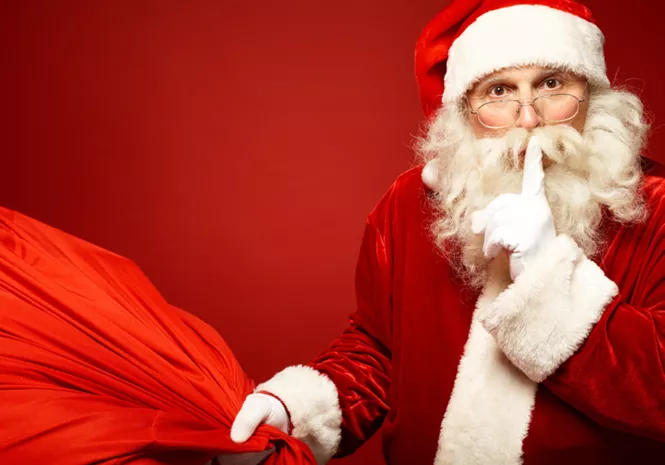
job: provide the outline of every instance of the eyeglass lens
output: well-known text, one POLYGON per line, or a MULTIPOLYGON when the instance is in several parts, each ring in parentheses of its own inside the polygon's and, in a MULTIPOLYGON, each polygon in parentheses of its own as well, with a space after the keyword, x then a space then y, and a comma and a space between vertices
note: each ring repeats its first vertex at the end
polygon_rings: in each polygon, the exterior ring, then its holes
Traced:
MULTIPOLYGON (((565 94, 559 94, 540 97, 534 100, 533 105, 536 112, 544 121, 552 123, 564 122, 571 119, 576 116, 579 110, 579 102, 576 96, 565 94)), ((498 128, 510 126, 518 120, 522 104, 514 100, 492 102, 482 105, 477 111, 480 122, 487 127, 498 128)))

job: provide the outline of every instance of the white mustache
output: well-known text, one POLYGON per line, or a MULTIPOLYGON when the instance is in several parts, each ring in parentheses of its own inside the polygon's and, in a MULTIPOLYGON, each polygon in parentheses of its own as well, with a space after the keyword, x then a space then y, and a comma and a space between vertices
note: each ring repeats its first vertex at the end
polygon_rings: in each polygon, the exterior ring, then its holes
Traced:
POLYGON ((508 164, 508 168, 514 170, 521 169, 523 156, 532 137, 537 136, 541 143, 544 159, 548 165, 553 163, 567 166, 576 171, 585 171, 586 164, 580 154, 586 154, 589 150, 585 143, 584 136, 571 127, 566 125, 559 125, 555 126, 547 126, 530 130, 519 128, 512 129, 500 137, 478 139, 476 145, 479 157, 478 162, 483 164, 483 158, 489 156, 502 156, 508 164))

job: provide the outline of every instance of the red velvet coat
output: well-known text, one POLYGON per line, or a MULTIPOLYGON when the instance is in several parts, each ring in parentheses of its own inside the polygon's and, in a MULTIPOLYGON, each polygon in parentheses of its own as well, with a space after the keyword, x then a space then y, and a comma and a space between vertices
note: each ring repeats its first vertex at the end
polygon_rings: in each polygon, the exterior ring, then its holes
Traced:
POLYGON ((562 235, 540 256, 537 269, 523 273, 513 284, 502 272, 495 273, 480 295, 461 284, 434 244, 428 230, 434 214, 418 167, 401 175, 369 215, 357 269, 357 311, 351 316, 349 328, 309 366, 289 367, 259 387, 279 395, 290 409, 295 435, 309 443, 319 463, 352 452, 383 424, 384 455, 388 464, 410 465, 477 464, 665 464, 665 204, 661 200, 665 187, 660 168, 646 177, 645 190, 651 215, 646 223, 635 226, 608 223, 608 244, 597 264, 585 257, 571 239, 562 235))

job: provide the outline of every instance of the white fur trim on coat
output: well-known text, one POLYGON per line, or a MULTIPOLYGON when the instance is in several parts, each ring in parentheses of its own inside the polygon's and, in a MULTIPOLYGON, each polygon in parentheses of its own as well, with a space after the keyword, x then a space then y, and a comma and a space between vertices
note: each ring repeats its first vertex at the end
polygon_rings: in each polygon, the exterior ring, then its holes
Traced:
POLYGON ((342 416, 336 386, 327 376, 307 366, 298 365, 287 368, 278 373, 266 382, 257 386, 256 391, 267 391, 279 397, 287 407, 291 416, 291 422, 293 426, 292 436, 306 443, 311 449, 318 465, 326 464, 337 450, 341 439, 341 424, 342 416))
POLYGON ((493 263, 492 277, 478 300, 469 335, 459 367, 452 394, 443 419, 434 465, 520 465, 522 461, 522 444, 529 427, 537 386, 506 358, 494 339, 481 325, 477 317, 510 283, 506 262, 497 261, 493 263))
POLYGON ((438 159, 432 159, 427 162, 424 166, 421 173, 421 178, 424 184, 429 188, 433 190, 436 189, 438 181, 439 175, 437 165, 438 159))
POLYGON ((560 235, 535 258, 532 268, 526 270, 502 293, 489 306, 485 306, 477 316, 486 330, 491 333, 506 356, 533 381, 541 382, 578 350, 602 315, 605 308, 618 293, 618 288, 594 262, 585 257, 580 248, 567 235, 560 235))
POLYGON ((604 36, 597 26, 575 15, 542 5, 517 5, 487 12, 474 21, 454 42, 449 51, 443 98, 443 104, 455 103, 478 80, 496 71, 513 66, 534 65, 553 67, 562 67, 586 77, 593 84, 604 87, 609 86, 603 50, 604 36))

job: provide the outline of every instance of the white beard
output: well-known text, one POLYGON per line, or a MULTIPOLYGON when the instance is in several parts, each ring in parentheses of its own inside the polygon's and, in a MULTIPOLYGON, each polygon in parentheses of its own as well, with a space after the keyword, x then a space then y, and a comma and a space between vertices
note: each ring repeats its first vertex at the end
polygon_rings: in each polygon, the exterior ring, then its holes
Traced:
POLYGON ((546 194, 552 210, 557 234, 566 234, 575 240, 588 257, 593 257, 600 249, 603 239, 599 231, 604 209, 620 222, 636 222, 645 219, 646 211, 640 190, 641 181, 640 156, 647 127, 639 99, 630 93, 607 89, 592 91, 583 135, 567 125, 548 126, 529 131, 519 128, 510 131, 500 138, 475 139, 461 108, 442 109, 430 126, 427 137, 419 141, 418 149, 425 160, 435 159, 438 175, 435 187, 437 207, 441 214, 432 227, 438 245, 453 266, 472 287, 481 287, 487 279, 488 260, 482 254, 482 237, 471 233, 471 213, 486 206, 501 193, 518 193, 521 187, 522 175, 519 155, 524 149, 531 134, 538 135, 544 153, 546 194))

